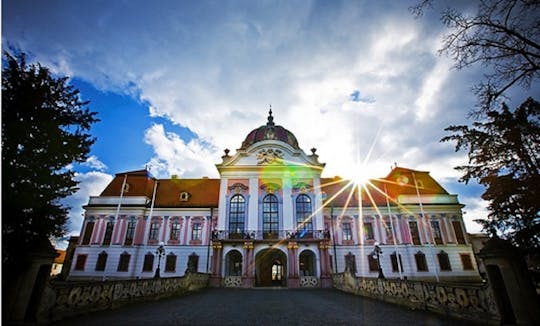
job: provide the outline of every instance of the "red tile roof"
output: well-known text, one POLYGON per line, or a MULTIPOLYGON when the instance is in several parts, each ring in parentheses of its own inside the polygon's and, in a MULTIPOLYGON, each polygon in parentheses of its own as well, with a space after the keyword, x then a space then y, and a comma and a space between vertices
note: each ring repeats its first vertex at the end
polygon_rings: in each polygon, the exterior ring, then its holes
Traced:
POLYGON ((60 254, 54 259, 54 263, 59 264, 63 264, 65 259, 66 253, 66 251, 64 250, 56 249, 57 254, 60 254))
POLYGON ((162 179, 158 180, 158 185, 157 189, 155 207, 218 207, 219 198, 220 180, 218 179, 204 179, 162 179), (182 192, 188 192, 188 199, 185 201, 181 201, 180 198, 182 192))
MULTIPOLYGON (((375 179, 371 179, 362 190, 362 205, 365 206, 375 204, 382 206, 386 205, 386 198, 385 193, 388 194, 391 206, 399 195, 417 195, 414 179, 417 182, 419 195, 434 194, 448 194, 445 189, 430 176, 429 172, 419 171, 399 167, 395 167, 385 178, 375 179)), ((357 187, 349 180, 336 177, 334 178, 321 178, 321 189, 326 195, 326 200, 330 199, 336 194, 338 194, 332 201, 335 207, 342 207, 346 205, 349 207, 358 207, 359 192, 357 187)))
POLYGON ((116 174, 115 178, 110 183, 101 194, 101 196, 120 196, 123 182, 125 177, 128 185, 128 191, 122 195, 126 197, 133 196, 145 196, 148 198, 152 198, 155 183, 158 183, 155 199, 155 207, 217 207, 219 200, 219 190, 220 180, 204 178, 198 179, 184 179, 180 178, 164 179, 155 179, 145 170, 135 171, 116 174), (184 201, 180 201, 180 195, 183 191, 188 193, 188 200, 184 201))
MULTIPOLYGON (((155 183, 158 183, 155 203, 155 207, 217 207, 219 202, 220 179, 210 179, 206 178, 196 179, 184 179, 180 178, 164 179, 155 179, 146 170, 118 173, 108 186, 102 191, 101 196, 119 196, 124 179, 127 174, 126 182, 129 186, 129 190, 123 196, 144 196, 151 199, 155 183), (180 198, 183 192, 188 193, 188 199, 183 202, 180 198)), ((386 205, 386 197, 383 193, 388 193, 391 206, 398 195, 416 195, 415 179, 418 185, 418 190, 421 195, 428 194, 448 194, 445 189, 432 178, 428 172, 412 170, 400 167, 396 167, 384 178, 370 180, 366 186, 369 191, 362 189, 362 205, 368 206, 374 203, 381 206, 386 205)), ((335 207, 344 207, 349 199, 348 207, 357 207, 359 192, 352 181, 335 177, 335 178, 321 178, 321 191, 325 192, 326 201, 334 197, 332 201, 335 207)))

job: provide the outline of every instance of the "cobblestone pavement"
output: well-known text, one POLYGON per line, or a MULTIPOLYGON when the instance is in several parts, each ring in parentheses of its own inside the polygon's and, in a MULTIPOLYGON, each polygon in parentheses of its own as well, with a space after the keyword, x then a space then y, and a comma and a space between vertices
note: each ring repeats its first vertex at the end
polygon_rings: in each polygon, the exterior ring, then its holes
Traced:
POLYGON ((93 313, 62 321, 57 325, 143 325, 147 326, 156 325, 407 325, 411 326, 424 325, 466 325, 468 323, 443 316, 422 311, 414 311, 403 307, 353 295, 330 289, 223 289, 208 289, 185 296, 135 304, 109 311, 93 313))

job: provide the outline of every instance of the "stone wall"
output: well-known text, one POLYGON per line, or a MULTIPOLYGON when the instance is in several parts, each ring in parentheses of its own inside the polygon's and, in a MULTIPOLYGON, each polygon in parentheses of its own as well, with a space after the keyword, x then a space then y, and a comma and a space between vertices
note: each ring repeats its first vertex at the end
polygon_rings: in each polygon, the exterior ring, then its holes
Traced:
POLYGON ((343 291, 392 303, 406 306, 410 308, 431 311, 462 319, 480 322, 487 324, 500 324, 500 316, 492 293, 487 285, 476 285, 411 281, 406 281, 394 279, 358 278, 346 272, 333 275, 333 284, 335 288, 343 291))
POLYGON ((38 313, 38 322, 46 323, 82 314, 116 308, 131 302, 156 299, 177 295, 181 295, 207 287, 209 283, 209 274, 191 273, 181 277, 152 279, 81 282, 50 282, 45 290, 38 313))

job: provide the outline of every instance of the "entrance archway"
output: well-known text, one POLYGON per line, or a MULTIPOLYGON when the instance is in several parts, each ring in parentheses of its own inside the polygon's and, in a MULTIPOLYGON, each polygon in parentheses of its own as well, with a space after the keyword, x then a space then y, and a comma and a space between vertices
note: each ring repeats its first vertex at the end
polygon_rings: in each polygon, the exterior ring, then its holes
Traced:
POLYGON ((255 260, 256 260, 256 286, 287 286, 287 257, 281 250, 275 249, 264 249, 257 253, 255 260))

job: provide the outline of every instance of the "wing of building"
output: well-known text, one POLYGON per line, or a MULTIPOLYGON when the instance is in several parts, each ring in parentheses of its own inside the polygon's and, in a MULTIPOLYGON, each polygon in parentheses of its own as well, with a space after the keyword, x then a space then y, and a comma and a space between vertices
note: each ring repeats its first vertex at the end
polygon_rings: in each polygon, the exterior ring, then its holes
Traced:
POLYGON ((250 132, 233 156, 226 149, 221 163, 216 164, 220 179, 156 179, 145 170, 118 173, 99 196, 91 197, 85 208, 84 221, 70 272, 70 279, 120 279, 182 276, 188 271, 210 273, 213 286, 285 286, 290 287, 313 286, 331 286, 330 273, 348 270, 359 276, 372 277, 454 280, 478 280, 479 276, 471 247, 465 236, 461 205, 456 195, 450 194, 426 172, 396 166, 386 177, 371 180, 363 185, 339 178, 321 178, 325 164, 319 162, 315 149, 308 155, 299 146, 293 133, 274 123, 271 110, 266 124, 250 132))

